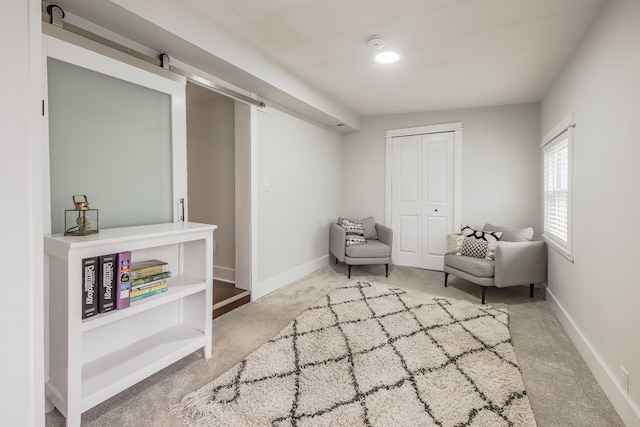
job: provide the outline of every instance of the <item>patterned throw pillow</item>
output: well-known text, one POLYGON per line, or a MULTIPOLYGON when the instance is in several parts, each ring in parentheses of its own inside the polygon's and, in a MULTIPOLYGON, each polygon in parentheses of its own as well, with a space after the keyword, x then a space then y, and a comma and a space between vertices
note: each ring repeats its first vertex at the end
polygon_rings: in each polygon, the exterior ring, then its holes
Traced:
POLYGON ((466 256, 477 258, 485 258, 487 252, 488 242, 485 240, 478 239, 470 237, 465 237, 462 242, 461 247, 461 255, 466 256))
POLYGON ((471 237, 489 242, 497 242, 501 237, 503 233, 499 231, 485 231, 475 230, 468 226, 463 224, 461 227, 461 234, 466 237, 471 237))
POLYGON ((367 243, 364 236, 364 226, 362 222, 358 221, 354 221, 343 219, 342 222, 342 226, 345 230, 346 234, 346 245, 349 246, 359 244, 365 244, 367 243))
POLYGON ((460 255, 479 258, 483 258, 489 260, 495 260, 495 254, 498 243, 497 241, 488 241, 460 235, 456 235, 446 234, 446 254, 460 255))

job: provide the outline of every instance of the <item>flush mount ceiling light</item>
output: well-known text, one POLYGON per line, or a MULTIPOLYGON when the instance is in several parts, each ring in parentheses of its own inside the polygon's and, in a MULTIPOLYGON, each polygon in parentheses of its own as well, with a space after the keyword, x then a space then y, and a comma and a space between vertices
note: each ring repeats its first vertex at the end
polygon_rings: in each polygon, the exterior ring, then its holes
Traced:
MULTIPOLYGON (((376 61, 380 63, 386 64, 396 62, 399 58, 399 53, 392 51, 385 51, 376 55, 376 61)), ((368 43, 369 46, 375 49, 379 49, 383 48, 386 44, 384 38, 379 35, 374 35, 369 38, 368 43)))
POLYGON ((397 52, 391 51, 385 51, 376 55, 376 61, 380 63, 386 64, 393 63, 399 60, 399 55, 397 52))

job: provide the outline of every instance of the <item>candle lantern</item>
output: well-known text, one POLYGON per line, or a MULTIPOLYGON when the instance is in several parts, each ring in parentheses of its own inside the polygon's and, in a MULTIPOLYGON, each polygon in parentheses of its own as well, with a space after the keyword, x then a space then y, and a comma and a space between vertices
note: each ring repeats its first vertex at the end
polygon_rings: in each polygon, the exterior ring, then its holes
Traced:
POLYGON ((65 231, 64 235, 75 236, 83 236, 98 233, 98 209, 90 209, 86 195, 74 195, 72 198, 74 205, 74 209, 69 209, 65 210, 65 231))

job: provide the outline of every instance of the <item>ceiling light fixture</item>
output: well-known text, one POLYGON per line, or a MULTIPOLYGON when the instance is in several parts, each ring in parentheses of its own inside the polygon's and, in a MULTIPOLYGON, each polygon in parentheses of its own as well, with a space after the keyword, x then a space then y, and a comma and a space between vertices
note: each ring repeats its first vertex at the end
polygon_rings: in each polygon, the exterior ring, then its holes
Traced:
POLYGON ((399 55, 397 52, 391 51, 385 51, 376 55, 376 61, 380 63, 385 64, 393 63, 399 60, 399 55))
MULTIPOLYGON (((396 62, 399 58, 399 53, 392 51, 385 51, 376 55, 376 61, 380 63, 386 64, 396 62)), ((368 40, 368 45, 375 49, 382 49, 386 44, 386 43, 383 37, 379 35, 372 35, 368 40)))

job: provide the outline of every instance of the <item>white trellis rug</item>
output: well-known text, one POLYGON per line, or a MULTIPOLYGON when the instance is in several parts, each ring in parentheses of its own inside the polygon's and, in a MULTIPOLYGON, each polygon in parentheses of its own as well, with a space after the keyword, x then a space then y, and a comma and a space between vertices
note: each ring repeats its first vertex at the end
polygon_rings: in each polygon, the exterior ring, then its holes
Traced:
POLYGON ((508 314, 504 310, 411 291, 406 291, 375 283, 354 282, 332 292, 302 314, 273 338, 217 379, 186 396, 181 403, 172 407, 170 411, 192 426, 536 426, 520 373, 508 330, 508 314))

